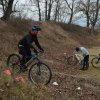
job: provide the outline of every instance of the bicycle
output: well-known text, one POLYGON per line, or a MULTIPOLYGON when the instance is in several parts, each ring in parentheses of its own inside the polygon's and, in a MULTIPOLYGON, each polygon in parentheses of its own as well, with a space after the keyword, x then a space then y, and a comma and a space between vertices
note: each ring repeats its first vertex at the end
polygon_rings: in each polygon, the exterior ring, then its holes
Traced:
MULTIPOLYGON (((28 77, 32 83, 37 84, 41 83, 42 84, 47 85, 50 81, 52 77, 52 73, 50 68, 49 67, 49 66, 44 63, 39 59, 37 54, 33 53, 31 59, 25 64, 28 68, 30 66, 28 73, 28 77), (33 65, 33 61, 37 61, 34 63, 33 65)), ((22 57, 21 56, 20 54, 14 54, 16 53, 9 55, 8 59, 7 60, 7 66, 11 67, 13 71, 13 75, 16 74, 18 74, 19 69, 20 71, 21 62, 20 62, 22 57)))
POLYGON ((71 65, 75 65, 80 64, 82 67, 83 60, 80 54, 79 54, 75 52, 73 52, 70 56, 66 53, 64 53, 65 57, 65 61, 67 61, 67 64, 71 65))
POLYGON ((100 53, 99 55, 94 57, 91 61, 92 66, 95 68, 100 68, 100 53))

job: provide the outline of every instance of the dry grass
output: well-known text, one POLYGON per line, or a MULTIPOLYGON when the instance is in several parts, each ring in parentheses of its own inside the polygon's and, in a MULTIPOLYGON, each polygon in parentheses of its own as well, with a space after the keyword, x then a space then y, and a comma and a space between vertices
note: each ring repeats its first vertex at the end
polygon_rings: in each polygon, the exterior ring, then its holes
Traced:
POLYGON ((89 36, 89 30, 78 26, 72 25, 62 24, 51 22, 32 22, 30 19, 28 22, 28 20, 16 18, 17 19, 12 19, 12 20, 8 22, 8 25, 5 23, 1 21, 0 22, 1 23, 0 26, 0 50, 3 51, 2 56, 4 55, 8 55, 13 52, 17 51, 17 44, 20 39, 21 38, 22 38, 24 34, 28 32, 32 25, 36 24, 41 26, 42 28, 41 34, 39 34, 39 40, 42 46, 46 49, 51 50, 51 49, 55 51, 59 50, 60 51, 69 49, 73 49, 77 46, 86 45, 87 47, 90 46, 97 44, 98 46, 98 42, 94 39, 92 39, 96 37, 89 36))
POLYGON ((29 83, 23 83, 14 81, 11 77, 12 76, 7 76, 3 74, 1 77, 3 79, 0 79, 0 99, 5 100, 44 100, 42 99, 47 100, 52 100, 51 97, 52 93, 49 87, 48 87, 41 85, 40 86, 38 85, 39 86, 32 85, 28 82, 29 83))
MULTIPOLYGON (((91 89, 91 87, 87 88, 84 84, 86 83, 90 85, 92 84, 95 88, 95 84, 88 80, 81 78, 81 75, 86 75, 85 77, 88 75, 90 79, 93 75, 94 79, 96 79, 94 72, 100 73, 97 70, 90 67, 89 71, 85 72, 79 71, 79 67, 75 66, 71 66, 65 65, 61 60, 61 62, 56 60, 56 58, 63 60, 63 56, 62 54, 68 50, 69 52, 73 51, 76 46, 84 46, 89 47, 93 46, 97 44, 98 45, 97 39, 92 39, 96 37, 89 35, 89 31, 88 29, 77 26, 70 25, 64 24, 62 25, 58 23, 50 22, 35 22, 29 21, 29 22, 24 19, 25 20, 16 19, 15 21, 13 20, 7 24, 1 21, 0 22, 0 52, 3 52, 0 54, 3 58, 4 55, 7 56, 11 53, 17 51, 17 44, 21 37, 22 38, 25 33, 23 32, 28 32, 28 31, 33 24, 37 25, 36 24, 41 26, 42 28, 41 34, 39 34, 39 40, 45 51, 43 58, 51 60, 55 63, 51 64, 49 64, 51 69, 52 69, 53 75, 51 82, 55 81, 59 82, 59 86, 53 86, 52 83, 48 86, 44 86, 40 85, 41 86, 36 86, 32 85, 28 80, 25 84, 19 82, 15 82, 12 78, 7 78, 3 73, 0 82, 1 83, 0 87, 0 99, 3 100, 51 100, 67 100, 65 99, 74 100, 93 100, 95 97, 98 100, 100 92, 95 90, 91 89), (75 90, 78 86, 82 86, 82 91, 75 90), (10 81, 10 85, 7 87, 5 83, 9 82, 7 81, 10 81), (76 75, 76 77, 72 77, 69 75, 73 75, 72 76, 76 75), (67 72, 67 76, 63 74, 67 72), (57 73, 59 74, 55 74, 55 70, 57 73), (77 76, 76 74, 78 74, 78 78, 77 76), (1 90, 4 90, 4 92, 2 91, 1 90), (84 94, 87 93, 86 95, 84 94)), ((97 53, 96 49, 92 50, 90 50, 91 54, 95 54, 97 53)), ((1 64, 0 66, 5 66, 5 64, 4 63, 0 63, 1 64)), ((100 77, 96 78, 99 79, 99 78, 100 77)), ((99 48, 98 51, 99 53, 99 48)))
MULTIPOLYGON (((60 25, 63 29, 69 33, 69 37, 76 41, 80 43, 80 45, 79 45, 77 46, 83 45, 81 46, 85 46, 90 47, 94 45, 97 46, 100 44, 100 41, 97 41, 97 40, 96 36, 92 34, 90 29, 76 25, 70 24, 72 25, 61 23, 58 24, 57 22, 57 25, 60 25)), ((100 36, 99 32, 98 35, 100 36)), ((97 31, 94 32, 97 33, 97 31)))

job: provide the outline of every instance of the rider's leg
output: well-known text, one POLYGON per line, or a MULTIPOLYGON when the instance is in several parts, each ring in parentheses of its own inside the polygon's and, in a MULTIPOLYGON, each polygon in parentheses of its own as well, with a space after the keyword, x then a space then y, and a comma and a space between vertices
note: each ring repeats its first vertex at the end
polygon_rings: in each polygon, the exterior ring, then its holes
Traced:
POLYGON ((21 69, 25 68, 26 56, 27 56, 26 49, 24 48, 19 48, 19 52, 22 56, 22 58, 20 62, 21 62, 21 64, 20 69, 21 69))
POLYGON ((25 63, 31 59, 31 50, 30 49, 26 49, 26 59, 25 63))
POLYGON ((84 56, 83 63, 83 68, 81 69, 85 70, 86 64, 86 59, 87 61, 86 56, 84 56))
POLYGON ((89 65, 89 55, 87 55, 84 57, 83 64, 83 70, 88 69, 89 65))
POLYGON ((30 49, 23 48, 19 48, 19 52, 22 56, 20 69, 21 68, 22 69, 26 69, 28 67, 24 65, 27 63, 26 62, 31 58, 31 53, 30 49))
POLYGON ((84 70, 85 66, 85 58, 84 56, 83 63, 82 69, 84 70))
POLYGON ((89 65, 89 55, 87 55, 86 58, 86 69, 88 69, 89 65))

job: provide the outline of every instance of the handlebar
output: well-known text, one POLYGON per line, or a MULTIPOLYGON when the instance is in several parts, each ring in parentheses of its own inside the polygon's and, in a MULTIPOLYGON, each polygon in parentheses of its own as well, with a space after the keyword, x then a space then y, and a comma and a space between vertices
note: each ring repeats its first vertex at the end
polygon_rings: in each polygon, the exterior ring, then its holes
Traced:
POLYGON ((38 57, 36 56, 38 56, 42 53, 44 52, 39 51, 38 50, 36 54, 33 50, 31 53, 33 59, 36 58, 38 57))

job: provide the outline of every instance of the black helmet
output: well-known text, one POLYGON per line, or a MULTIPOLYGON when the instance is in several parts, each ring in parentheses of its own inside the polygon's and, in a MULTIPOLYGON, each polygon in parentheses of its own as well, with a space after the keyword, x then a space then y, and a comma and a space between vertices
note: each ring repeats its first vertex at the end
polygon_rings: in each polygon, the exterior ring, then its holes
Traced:
POLYGON ((36 25, 34 25, 33 27, 32 25, 32 30, 34 30, 41 31, 41 30, 40 26, 36 25))
POLYGON ((74 48, 77 50, 75 51, 79 51, 79 47, 74 48))

